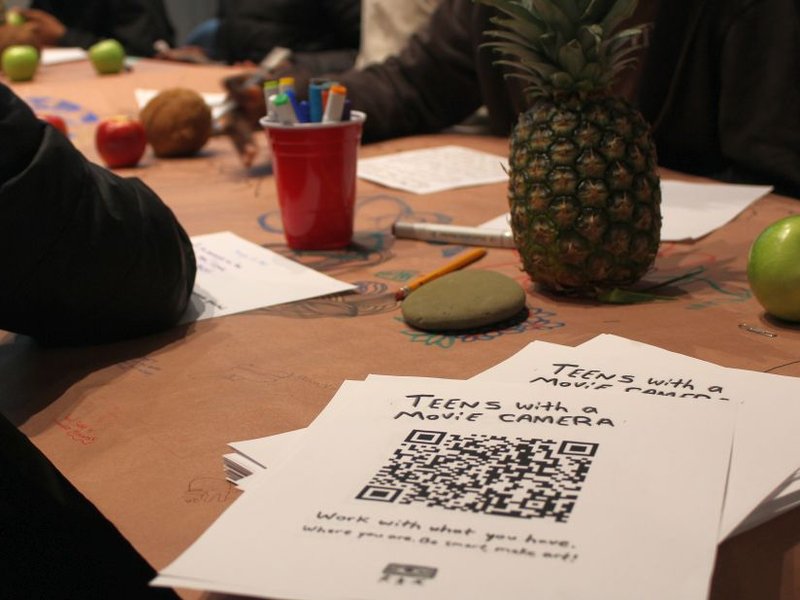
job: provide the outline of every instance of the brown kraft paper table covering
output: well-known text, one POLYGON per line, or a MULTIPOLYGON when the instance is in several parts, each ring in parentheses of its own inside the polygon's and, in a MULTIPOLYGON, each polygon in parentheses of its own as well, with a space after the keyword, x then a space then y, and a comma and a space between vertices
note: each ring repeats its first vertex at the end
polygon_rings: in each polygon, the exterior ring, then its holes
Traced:
MULTIPOLYGON (((122 532, 156 569, 164 567, 190 545, 240 493, 224 479, 221 457, 228 442, 264 436, 306 426, 324 406, 344 379, 360 379, 371 373, 468 378, 501 361, 536 339, 573 346, 601 333, 613 333, 726 366, 800 376, 800 331, 769 321, 750 292, 745 273, 747 251, 755 235, 769 223, 797 211, 797 200, 773 195, 760 200, 729 224, 695 243, 663 243, 654 270, 646 279, 659 282, 701 267, 700 272, 666 290, 678 298, 672 302, 619 306, 552 298, 538 292, 522 271, 515 251, 495 248, 471 268, 496 270, 517 279, 527 291, 528 320, 515 326, 481 335, 453 336, 416 332, 405 325, 390 293, 411 277, 440 266, 461 248, 393 238, 388 231, 395 218, 421 218, 476 225, 507 211, 504 183, 418 196, 358 180, 355 245, 346 251, 295 253, 287 249, 282 236, 273 180, 264 165, 265 139, 258 137, 262 159, 250 172, 242 168, 228 139, 214 137, 198 157, 187 159, 156 159, 149 148, 139 168, 118 171, 122 175, 140 177, 167 201, 191 236, 227 230, 332 276, 359 285, 359 293, 312 300, 203 321, 130 342, 78 349, 41 349, 26 338, 0 333, 0 395, 3 411, 122 532), (743 322, 778 332, 777 338, 765 337, 739 328, 743 322)), ((68 101, 72 142, 92 160, 99 161, 94 145, 94 122, 80 122, 87 115, 136 114, 133 89, 184 86, 203 92, 221 92, 220 80, 235 69, 139 61, 129 73, 98 78, 87 61, 42 68, 34 82, 12 85, 18 94, 45 109, 68 101)), ((710 596, 714 599, 800 598, 800 508, 721 544, 710 596)), ((401 139, 360 148, 362 157, 446 144, 457 144, 506 156, 506 139, 456 135, 437 135, 401 139)), ((219 596, 181 590, 185 598, 219 596)), ((664 170, 663 177, 693 179, 664 170)))

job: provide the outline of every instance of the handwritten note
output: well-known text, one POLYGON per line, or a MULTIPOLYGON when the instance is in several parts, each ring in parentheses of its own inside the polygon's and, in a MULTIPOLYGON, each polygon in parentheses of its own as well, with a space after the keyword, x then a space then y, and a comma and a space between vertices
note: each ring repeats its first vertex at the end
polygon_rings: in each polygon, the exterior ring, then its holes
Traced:
MULTIPOLYGON (((662 220, 661 240, 666 241, 679 241, 699 239, 729 222, 756 200, 772 191, 771 187, 765 186, 695 183, 667 180, 661 180, 662 196, 662 220)), ((510 230, 509 216, 507 212, 481 225, 488 229, 510 230)))
POLYGON ((439 147, 408 151, 382 156, 367 158, 359 160, 357 170, 359 177, 389 187, 420 194, 424 194, 462 187, 507 181, 508 177, 504 169, 507 158, 458 146, 443 146, 439 147))
POLYGON ((156 584, 271 597, 331 599, 338 598, 529 599, 534 581, 537 597, 641 599, 705 598, 715 554, 717 530, 735 418, 734 404, 660 398, 644 404, 629 394, 608 394, 601 404, 578 390, 534 390, 528 385, 381 376, 343 385, 323 412, 302 434, 300 446, 290 458, 258 475, 262 483, 248 490, 190 549, 160 573, 156 584))
POLYGON ((192 242, 197 261, 197 275, 190 306, 181 322, 190 322, 330 294, 353 290, 356 286, 334 279, 237 236, 229 231, 192 237, 192 242))

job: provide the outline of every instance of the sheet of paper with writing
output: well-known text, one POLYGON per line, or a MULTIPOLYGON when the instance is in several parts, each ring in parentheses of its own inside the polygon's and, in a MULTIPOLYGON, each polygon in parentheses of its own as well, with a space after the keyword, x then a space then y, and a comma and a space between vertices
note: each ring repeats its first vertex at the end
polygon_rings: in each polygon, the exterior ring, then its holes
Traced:
POLYGON ((622 360, 632 359, 647 360, 660 365, 664 360, 685 362, 709 373, 716 369, 721 375, 718 385, 745 403, 739 413, 732 466, 721 527, 721 539, 767 520, 763 510, 769 511, 770 500, 774 495, 776 513, 788 508, 798 499, 791 483, 800 464, 800 437, 797 432, 797 425, 800 421, 800 382, 797 378, 740 369, 730 369, 671 352, 654 346, 604 333, 584 343, 580 348, 602 354, 611 352, 622 360))
POLYGON ((352 290, 356 287, 332 278, 228 232, 221 232, 205 235, 193 236, 192 242, 197 260, 197 275, 190 306, 181 322, 188 322, 231 314, 268 306, 352 290))
MULTIPOLYGON (((755 201, 771 192, 772 188, 767 186, 697 183, 667 180, 661 180, 662 194, 662 224, 661 237, 662 241, 681 241, 698 239, 725 225, 755 201)), ((510 230, 509 215, 507 213, 482 224, 482 228, 510 230)))
POLYGON ((263 483, 247 491, 190 549, 160 573, 156 583, 281 598, 327 599, 342 598, 508 599, 530 600, 532 588, 542 598, 689 599, 706 597, 715 553, 717 529, 736 413, 734 403, 700 403, 689 400, 656 399, 646 404, 627 394, 609 394, 600 407, 582 392, 488 382, 389 377, 345 384, 303 434, 301 448, 282 464, 259 475, 263 483))
POLYGON ((575 348, 538 341, 530 344, 512 357, 479 375, 474 379, 510 382, 526 382, 537 389, 559 387, 581 390, 588 397, 622 392, 646 402, 652 399, 689 399, 699 403, 736 403, 740 406, 723 515, 720 527, 720 541, 729 536, 757 506, 797 469, 798 457, 797 424, 800 420, 800 382, 795 378, 730 369, 615 336, 601 335, 575 348))
POLYGON ((441 146, 432 148, 401 152, 393 154, 362 159, 358 160, 358 176, 382 185, 419 194, 424 194, 462 187, 506 181, 508 177, 504 168, 507 158, 458 146, 441 146))

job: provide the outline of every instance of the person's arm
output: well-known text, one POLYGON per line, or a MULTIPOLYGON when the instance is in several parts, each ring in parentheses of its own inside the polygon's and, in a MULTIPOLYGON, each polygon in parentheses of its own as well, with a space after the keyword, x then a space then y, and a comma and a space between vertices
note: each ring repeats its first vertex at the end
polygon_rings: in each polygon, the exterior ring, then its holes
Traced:
POLYGON ((105 342, 147 334, 165 329, 176 323, 187 307, 194 281, 196 264, 190 240, 172 212, 150 188, 136 178, 123 178, 86 160, 67 138, 37 118, 11 90, 0 83, 0 138, 6 142, 0 146, 0 263, 0 329, 28 335, 49 344, 75 344, 105 342))
POLYGON ((36 24, 27 22, 21 25, 14 25, 4 24, 0 25, 0 53, 9 46, 22 44, 25 45, 35 45, 37 48, 41 46, 41 42, 37 32, 36 24))
MULTIPOLYGON (((346 86, 354 109, 366 112, 363 136, 365 142, 415 134, 435 132, 460 122, 480 107, 487 84, 481 80, 477 67, 482 32, 488 22, 486 9, 467 0, 443 0, 426 26, 413 36, 400 54, 363 70, 356 69, 329 75, 346 86)), ((301 65, 285 64, 272 73, 249 72, 227 78, 223 83, 237 107, 232 116, 228 133, 247 167, 253 161, 254 146, 250 139, 250 128, 258 128, 258 120, 266 111, 259 81, 289 75, 295 76, 300 99, 305 94, 309 71, 301 65)), ((488 87, 497 86, 496 95, 505 97, 505 85, 499 72, 488 87)))
POLYGON ((475 111, 482 103, 480 84, 476 66, 480 32, 476 31, 475 22, 480 9, 469 0, 444 0, 434 12, 428 24, 410 38, 405 48, 396 56, 361 70, 353 70, 336 77, 346 87, 354 109, 363 111, 368 115, 364 127, 364 141, 374 141, 394 137, 437 131, 460 122, 475 111))
POLYGON ((284 47, 296 52, 313 52, 333 50, 358 51, 360 27, 360 0, 240 0, 236 3, 224 5, 220 13, 220 19, 216 40, 217 50, 221 59, 233 63, 248 61, 257 64, 275 47, 284 47))

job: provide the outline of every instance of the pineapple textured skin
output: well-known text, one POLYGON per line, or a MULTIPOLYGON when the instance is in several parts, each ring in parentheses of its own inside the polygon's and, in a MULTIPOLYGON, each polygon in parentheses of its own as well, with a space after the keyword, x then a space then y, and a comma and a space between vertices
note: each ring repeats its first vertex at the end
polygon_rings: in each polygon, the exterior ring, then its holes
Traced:
POLYGON ((660 242, 661 219, 660 206, 661 197, 656 152, 647 123, 637 110, 621 99, 601 93, 541 98, 526 112, 521 115, 511 137, 508 197, 512 230, 523 268, 535 282, 550 290, 590 297, 607 290, 629 286, 639 280, 653 265, 660 242))

